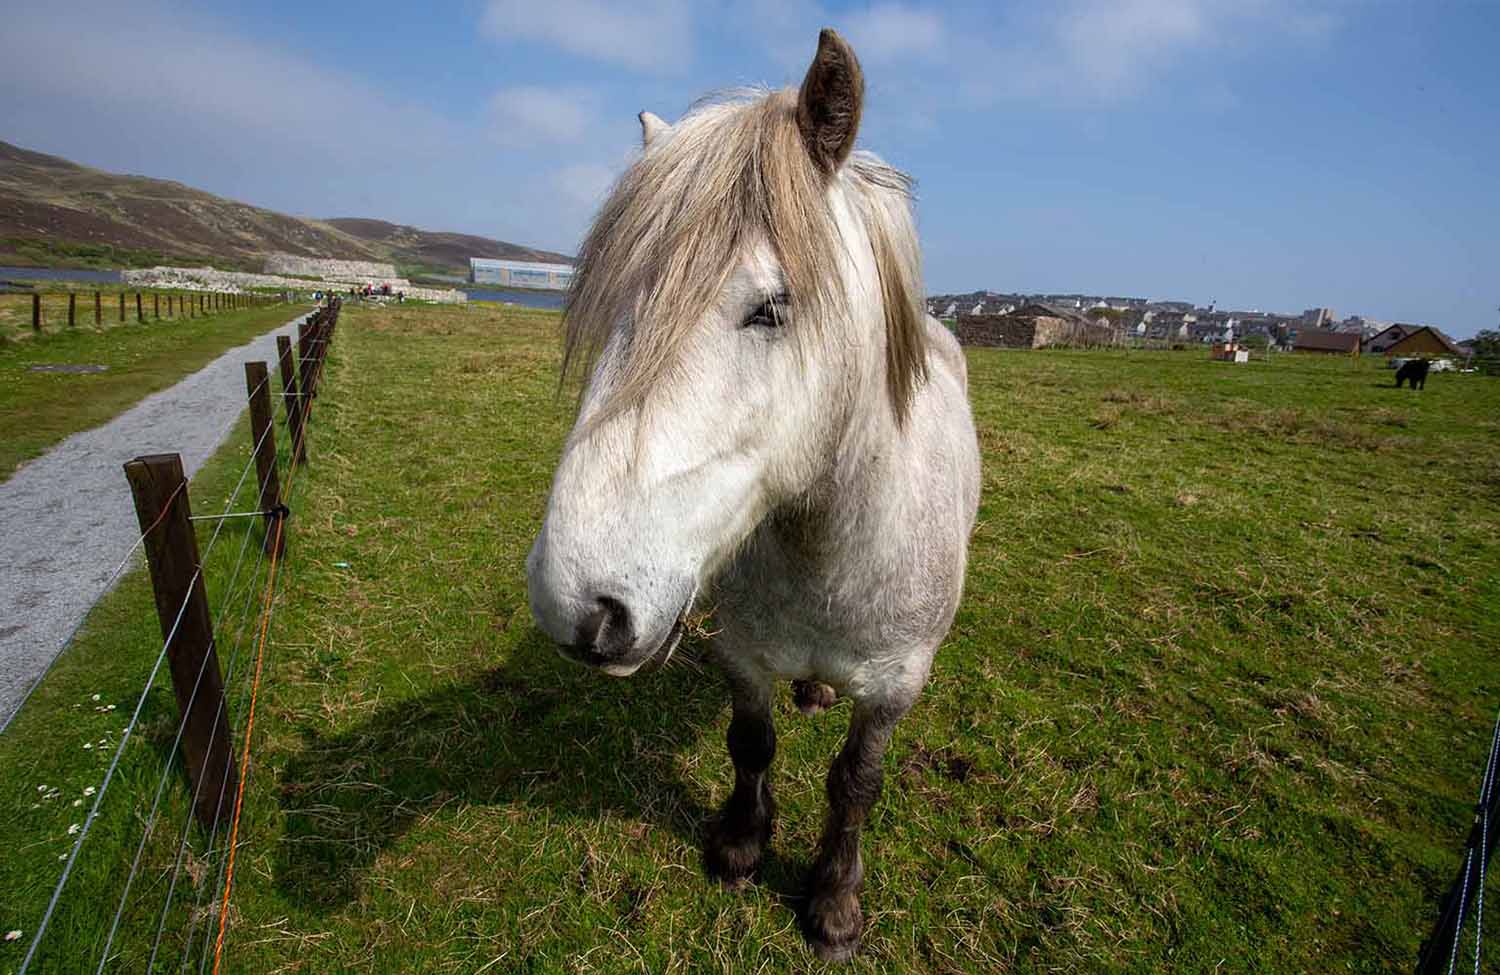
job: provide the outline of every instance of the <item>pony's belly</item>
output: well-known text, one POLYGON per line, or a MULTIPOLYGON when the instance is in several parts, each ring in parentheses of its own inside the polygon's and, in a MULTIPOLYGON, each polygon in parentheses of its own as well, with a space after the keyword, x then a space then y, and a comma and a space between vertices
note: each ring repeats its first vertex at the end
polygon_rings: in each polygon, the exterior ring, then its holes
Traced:
POLYGON ((913 692, 924 680, 936 640, 930 646, 891 643, 881 639, 881 629, 837 626, 808 604, 768 604, 726 606, 722 601, 716 619, 720 630, 714 641, 714 655, 722 667, 761 679, 786 680, 816 680, 829 685, 842 695, 860 698, 898 686, 913 692))

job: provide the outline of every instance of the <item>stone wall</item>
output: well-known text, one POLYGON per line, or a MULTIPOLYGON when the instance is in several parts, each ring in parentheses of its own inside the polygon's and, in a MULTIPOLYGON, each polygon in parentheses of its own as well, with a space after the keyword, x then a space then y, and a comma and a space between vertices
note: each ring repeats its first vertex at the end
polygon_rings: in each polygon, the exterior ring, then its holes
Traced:
POLYGON ((393 284, 399 277, 393 264, 386 263, 306 257, 283 253, 272 253, 267 256, 264 267, 265 273, 275 275, 293 275, 362 284, 378 285, 389 282, 393 284))
MULTIPOLYGON (((122 282, 130 286, 234 293, 255 288, 269 288, 305 291, 323 290, 343 293, 356 286, 363 286, 365 281, 333 278, 314 280, 245 272, 223 271, 208 267, 190 268, 159 266, 150 269, 122 271, 122 282)), ((392 292, 403 291, 408 298, 439 303, 455 304, 468 302, 464 291, 415 287, 403 278, 393 278, 385 280, 391 284, 392 292)))
POLYGON ((956 333, 961 345, 971 346, 1017 348, 1092 347, 1118 344, 1117 332, 1109 327, 1074 321, 1058 317, 1039 315, 981 315, 958 315, 956 333))
POLYGON ((1033 348, 1055 347, 1088 348, 1115 345, 1120 343, 1119 333, 1107 326, 1053 317, 1038 316, 1033 348))
POLYGON ((961 345, 970 346, 1020 348, 1032 348, 1036 330, 1036 319, 1013 316, 982 315, 958 315, 956 333, 961 345))

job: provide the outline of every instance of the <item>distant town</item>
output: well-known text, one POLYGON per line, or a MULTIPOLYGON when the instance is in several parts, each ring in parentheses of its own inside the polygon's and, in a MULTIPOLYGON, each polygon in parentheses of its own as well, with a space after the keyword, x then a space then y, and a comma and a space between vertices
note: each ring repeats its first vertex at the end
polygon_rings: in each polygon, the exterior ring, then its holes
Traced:
POLYGON ((1081 294, 1024 294, 985 291, 929 296, 928 313, 952 323, 966 344, 1037 347, 1043 336, 1059 336, 1058 344, 1106 345, 1139 342, 1175 345, 1232 343, 1289 350, 1353 354, 1392 352, 1399 343, 1411 345, 1418 354, 1467 358, 1473 350, 1430 324, 1381 320, 1354 315, 1341 318, 1328 307, 1310 308, 1296 314, 1201 307, 1187 301, 1081 294), (1039 329, 1034 325, 1039 318, 1064 323, 1068 328, 1039 329))

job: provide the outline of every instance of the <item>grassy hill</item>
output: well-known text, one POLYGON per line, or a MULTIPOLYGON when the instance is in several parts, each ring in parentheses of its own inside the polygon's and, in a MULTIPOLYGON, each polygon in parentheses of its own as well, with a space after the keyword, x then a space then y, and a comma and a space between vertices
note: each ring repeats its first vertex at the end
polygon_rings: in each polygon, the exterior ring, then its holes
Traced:
POLYGON ((468 273, 468 258, 474 257, 571 263, 572 258, 561 254, 469 234, 428 231, 369 218, 328 218, 323 223, 359 240, 372 249, 389 255, 389 259, 414 271, 427 270, 442 273, 468 273))
POLYGON ((564 256, 480 236, 428 231, 372 219, 346 218, 324 221, 296 217, 221 197, 172 181, 106 172, 0 141, 0 264, 51 266, 128 267, 170 263, 211 264, 217 267, 258 270, 264 254, 275 251, 312 256, 388 261, 413 273, 466 273, 468 256, 567 261, 564 256))

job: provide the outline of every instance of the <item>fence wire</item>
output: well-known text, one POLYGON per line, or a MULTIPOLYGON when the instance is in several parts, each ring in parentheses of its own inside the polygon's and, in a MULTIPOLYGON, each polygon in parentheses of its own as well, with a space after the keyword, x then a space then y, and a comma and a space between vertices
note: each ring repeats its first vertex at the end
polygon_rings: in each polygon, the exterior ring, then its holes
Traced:
MULTIPOLYGON (((219 716, 223 714, 237 673, 242 684, 239 710, 247 716, 243 733, 245 744, 231 836, 218 878, 211 884, 196 884, 200 888, 185 936, 181 970, 186 970, 193 954, 194 929, 202 913, 204 893, 223 891, 223 903, 226 908, 233 877, 233 856, 253 724, 255 693, 259 683, 267 633, 275 599, 276 569, 286 517, 285 507, 293 492, 300 444, 290 444, 281 513, 267 528, 274 534, 261 611, 254 684, 239 669, 240 650, 251 620, 251 608, 262 587, 249 582, 240 586, 247 548, 255 532, 246 530, 213 619, 211 648, 218 645, 222 633, 237 629, 224 680, 224 693, 217 704, 210 735, 217 734, 219 716), (241 595, 244 599, 238 612, 228 609, 241 595), (249 696, 250 709, 244 710, 245 697, 249 696)), ((126 747, 136 732, 146 704, 204 572, 263 444, 276 428, 274 421, 257 440, 219 516, 206 516, 216 521, 215 529, 187 585, 187 591, 159 651, 84 820, 17 973, 25 975, 38 954, 111 784, 115 781, 126 747)), ((156 827, 163 797, 185 732, 187 720, 211 658, 205 653, 159 777, 142 833, 94 971, 101 974, 111 961, 111 950, 126 913, 146 847, 156 827)), ((194 810, 201 796, 202 777, 194 784, 163 904, 159 914, 147 971, 154 969, 191 836, 194 810)), ((171 494, 157 519, 142 532, 108 578, 107 587, 118 579, 152 531, 158 528, 190 481, 186 478, 171 494)), ((203 855, 211 864, 217 842, 220 817, 216 817, 203 855)), ((337 317, 337 305, 302 319, 320 320, 330 330, 337 317)), ((313 356, 312 389, 316 390, 325 363, 321 348, 313 356)), ((221 906, 218 938, 214 952, 216 972, 224 940, 224 910, 221 906)), ((259 579, 268 547, 262 544, 249 580, 259 579)), ((300 433, 304 439, 311 402, 303 401, 300 433)), ((23 706, 50 669, 52 664, 31 684, 22 700, 23 706)), ((261 391, 269 380, 269 374, 249 392, 252 398, 261 391)), ((220 433, 220 442, 240 420, 239 415, 220 433)), ((211 924, 205 934, 203 962, 207 960, 207 936, 213 934, 211 924)), ((258 482, 257 502, 267 486, 268 480, 258 482)), ((20 710, 19 706, 0 728, 2 733, 20 710)), ((64 643, 65 650, 81 626, 81 621, 64 643)), ((233 761, 233 749, 226 751, 226 770, 233 761)), ((227 797, 220 793, 219 809, 227 797)))
POLYGON ((1473 822, 1465 847, 1461 872, 1445 897, 1437 924, 1423 948, 1418 967, 1419 975, 1430 975, 1441 972, 1454 975, 1465 958, 1464 943, 1465 928, 1472 915, 1474 927, 1473 948, 1473 972, 1477 975, 1481 972, 1484 923, 1484 901, 1488 860, 1493 851, 1494 835, 1490 821, 1500 814, 1500 715, 1496 716, 1473 822))

